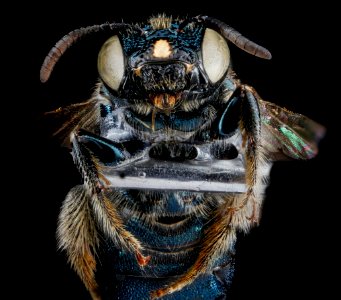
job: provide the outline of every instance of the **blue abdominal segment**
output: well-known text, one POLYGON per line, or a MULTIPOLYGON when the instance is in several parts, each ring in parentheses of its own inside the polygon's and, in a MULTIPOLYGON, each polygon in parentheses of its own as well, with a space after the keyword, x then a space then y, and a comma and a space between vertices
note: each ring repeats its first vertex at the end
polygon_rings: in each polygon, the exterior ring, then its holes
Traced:
MULTIPOLYGON (((148 300, 151 292, 172 282, 187 271, 194 263, 200 250, 200 242, 208 222, 209 217, 201 216, 186 215, 185 206, 178 202, 192 196, 194 200, 192 205, 200 205, 204 199, 201 195, 196 198, 194 193, 182 192, 171 192, 157 203, 149 203, 148 205, 152 211, 146 210, 143 215, 135 216, 129 213, 125 220, 126 227, 133 235, 139 239, 144 246, 144 255, 150 255, 151 259, 147 266, 141 268, 137 263, 134 254, 116 248, 111 240, 104 241, 100 258, 101 263, 96 277, 103 290, 103 299, 135 299, 148 300), (163 215, 169 214, 169 217, 158 217, 152 221, 147 218, 153 215, 152 210, 161 210, 163 215)), ((199 276, 195 281, 178 292, 166 296, 162 299, 171 300, 194 299, 221 299, 226 296, 233 276, 233 257, 228 253, 217 259, 210 271, 199 276)), ((150 200, 146 195, 139 197, 133 194, 135 201, 150 200)), ((120 191, 127 197, 131 191, 120 191)), ((143 204, 137 203, 137 208, 143 204)))

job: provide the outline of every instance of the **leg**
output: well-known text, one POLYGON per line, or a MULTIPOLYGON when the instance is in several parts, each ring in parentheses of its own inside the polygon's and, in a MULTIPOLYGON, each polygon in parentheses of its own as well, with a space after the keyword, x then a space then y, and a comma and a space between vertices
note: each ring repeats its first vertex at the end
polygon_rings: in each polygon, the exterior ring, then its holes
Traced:
POLYGON ((252 88, 248 86, 242 86, 242 100, 240 127, 242 131, 244 155, 246 166, 246 173, 245 175, 247 190, 241 201, 237 201, 232 208, 235 212, 233 219, 233 223, 237 224, 239 228, 247 232, 252 224, 253 223, 258 223, 260 215, 260 202, 262 199, 260 187, 262 175, 260 175, 262 160, 261 131, 261 121, 259 107, 252 88), (250 220, 251 222, 245 221, 250 220))
POLYGON ((191 268, 175 282, 164 288, 152 292, 151 298, 155 299, 177 291, 194 281, 198 275, 207 271, 217 257, 221 256, 229 250, 236 240, 236 230, 240 229, 247 231, 254 222, 258 221, 261 198, 259 185, 261 180, 259 174, 259 165, 261 162, 261 145, 260 136, 261 122, 257 99, 253 95, 253 90, 247 86, 242 86, 241 100, 241 113, 239 126, 242 133, 244 157, 245 157, 246 171, 245 177, 247 189, 245 194, 224 197, 224 204, 217 208, 211 224, 206 230, 199 254, 197 260, 191 268))
POLYGON ((98 293, 98 287, 95 278, 96 263, 95 258, 95 250, 98 243, 98 234, 93 220, 91 214, 90 199, 83 186, 75 186, 68 194, 63 204, 59 217, 57 233, 59 248, 66 251, 70 263, 91 294, 94 300, 99 300, 101 299, 98 293))
POLYGON ((105 189, 106 179, 101 173, 101 165, 98 160, 85 145, 81 140, 82 139, 86 140, 86 136, 79 136, 74 134, 72 139, 73 149, 73 158, 80 171, 83 176, 85 189, 90 199, 90 204, 97 222, 105 235, 112 239, 116 244, 118 248, 122 248, 128 251, 135 253, 137 261, 140 266, 145 266, 151 257, 144 257, 141 252, 143 249, 139 241, 129 232, 124 228, 124 224, 113 203, 106 196, 107 191, 105 189))

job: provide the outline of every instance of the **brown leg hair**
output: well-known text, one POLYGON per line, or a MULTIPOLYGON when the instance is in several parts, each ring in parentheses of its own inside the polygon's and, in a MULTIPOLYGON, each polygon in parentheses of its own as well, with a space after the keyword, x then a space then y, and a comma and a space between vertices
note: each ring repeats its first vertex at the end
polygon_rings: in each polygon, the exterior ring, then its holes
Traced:
POLYGON ((96 265, 95 256, 95 250, 98 244, 98 233, 91 214, 90 199, 83 186, 75 186, 68 194, 64 202, 59 216, 57 234, 59 248, 66 251, 70 263, 94 299, 99 300, 101 299, 98 293, 98 287, 95 278, 96 265))
POLYGON ((261 198, 258 192, 258 186, 260 182, 258 174, 258 166, 261 160, 260 129, 261 129, 260 114, 257 101, 253 94, 252 88, 245 86, 241 86, 241 95, 242 99, 240 127, 242 133, 244 154, 246 165, 246 184, 247 188, 246 193, 235 196, 227 196, 225 199, 225 204, 218 207, 213 219, 211 226, 206 230, 199 255, 195 263, 187 272, 174 282, 167 286, 151 293, 151 299, 155 299, 180 290, 185 286, 191 283, 201 274, 207 271, 217 257, 229 250, 234 243, 236 238, 236 230, 239 229, 246 231, 251 227, 252 223, 258 221, 261 198))
POLYGON ((142 266, 146 265, 151 257, 144 257, 142 253, 143 248, 141 244, 130 232, 125 229, 124 224, 114 204, 106 196, 106 177, 101 173, 102 167, 96 157, 94 157, 87 147, 81 142, 76 134, 74 134, 72 139, 74 160, 80 171, 83 176, 85 188, 91 200, 90 202, 95 219, 106 236, 112 239, 113 241, 119 249, 124 249, 135 254, 138 264, 142 266))

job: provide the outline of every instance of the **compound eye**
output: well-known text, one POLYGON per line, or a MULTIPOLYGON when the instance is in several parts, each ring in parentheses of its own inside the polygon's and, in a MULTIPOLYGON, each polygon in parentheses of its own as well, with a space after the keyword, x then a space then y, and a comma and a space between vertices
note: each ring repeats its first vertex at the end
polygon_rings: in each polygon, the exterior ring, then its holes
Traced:
POLYGON ((98 70, 99 74, 104 82, 111 88, 116 91, 118 90, 124 75, 125 66, 124 63, 124 55, 122 47, 120 42, 118 36, 113 36, 106 41, 102 47, 99 53, 98 58, 98 70))
POLYGON ((206 29, 203 40, 202 45, 202 51, 203 67, 211 82, 214 83, 218 82, 224 75, 229 67, 230 61, 230 52, 227 43, 223 37, 215 31, 211 29, 206 29))

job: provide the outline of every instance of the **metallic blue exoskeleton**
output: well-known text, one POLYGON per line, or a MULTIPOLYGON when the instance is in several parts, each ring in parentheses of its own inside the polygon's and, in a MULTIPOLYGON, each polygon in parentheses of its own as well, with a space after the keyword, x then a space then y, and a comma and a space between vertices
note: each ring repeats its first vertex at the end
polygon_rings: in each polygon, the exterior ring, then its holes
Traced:
POLYGON ((41 69, 41 81, 47 81, 55 65, 64 52, 83 36, 103 31, 109 34, 98 55, 99 84, 90 100, 54 111, 68 119, 56 133, 64 139, 64 145, 71 148, 74 160, 84 180, 83 184, 73 188, 66 197, 59 217, 58 232, 59 247, 66 251, 69 261, 94 299, 226 299, 233 274, 233 250, 237 230, 247 231, 259 220, 264 191, 272 161, 283 158, 308 159, 317 154, 317 143, 324 133, 324 128, 310 119, 262 100, 253 88, 241 82, 231 68, 228 42, 260 58, 271 59, 269 51, 244 37, 232 28, 218 20, 204 16, 181 20, 163 16, 151 17, 145 25, 131 25, 123 23, 111 23, 78 29, 63 37, 49 53, 41 69))

